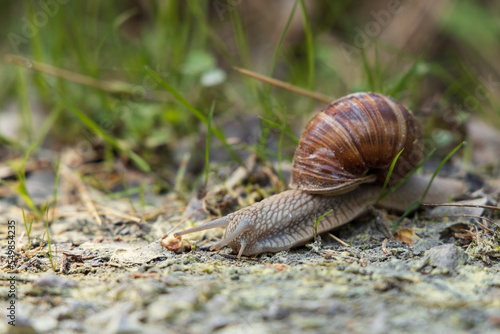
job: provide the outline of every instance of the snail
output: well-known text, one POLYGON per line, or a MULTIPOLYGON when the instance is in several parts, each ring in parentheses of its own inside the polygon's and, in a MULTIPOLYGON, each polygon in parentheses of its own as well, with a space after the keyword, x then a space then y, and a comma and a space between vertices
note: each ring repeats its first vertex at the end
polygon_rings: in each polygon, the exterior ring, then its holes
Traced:
MULTIPOLYGON (((227 245, 240 257, 267 252, 277 252, 302 245, 313 239, 317 218, 332 210, 317 224, 317 234, 322 233, 347 223, 364 213, 376 203, 389 169, 397 154, 401 153, 390 176, 389 185, 394 184, 415 168, 422 159, 423 149, 421 127, 413 114, 400 103, 389 97, 374 93, 354 93, 338 99, 316 114, 308 124, 300 139, 293 158, 290 190, 279 193, 250 206, 213 221, 173 234, 177 238, 183 235, 217 227, 226 227, 224 238, 211 248, 218 250, 227 245)), ((397 190, 376 204, 382 207, 403 212, 412 202, 421 198, 430 179, 424 176, 413 175, 397 190)), ((455 180, 436 178, 425 200, 435 203, 441 203, 463 192, 463 184, 455 180)))

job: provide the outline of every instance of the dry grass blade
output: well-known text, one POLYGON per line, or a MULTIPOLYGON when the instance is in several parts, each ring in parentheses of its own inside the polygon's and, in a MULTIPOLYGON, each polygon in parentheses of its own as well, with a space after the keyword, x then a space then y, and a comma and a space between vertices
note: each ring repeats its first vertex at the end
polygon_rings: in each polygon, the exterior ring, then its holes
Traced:
POLYGON ((71 183, 77 188, 79 197, 89 212, 94 218, 101 227, 102 221, 93 202, 89 193, 85 185, 81 179, 69 166, 62 162, 61 165, 61 174, 71 183))
POLYGON ((328 233, 328 235, 346 247, 351 247, 350 245, 343 241, 339 238, 330 233, 328 233))
MULTIPOLYGON (((5 60, 10 63, 40 72, 53 76, 84 85, 100 89, 115 94, 132 94, 136 85, 131 84, 119 81, 106 81, 97 79, 46 64, 23 57, 15 55, 6 55, 5 60)), ((163 102, 168 101, 168 97, 157 92, 153 94, 146 94, 145 98, 150 99, 148 100, 163 102)))
MULTIPOLYGON (((475 218, 481 220, 485 220, 494 225, 495 225, 500 228, 500 225, 496 223, 490 219, 480 216, 475 215, 461 214, 455 214, 457 215, 452 215, 432 216, 424 216, 421 218, 441 218, 454 217, 458 218, 462 217, 467 218, 475 218)), ((490 231, 488 232, 494 232, 483 224, 476 222, 478 224, 483 228, 486 230, 490 231)))
POLYGON ((334 98, 315 92, 298 87, 282 81, 248 70, 237 67, 232 67, 236 70, 243 74, 269 84, 285 89, 292 91, 307 97, 315 99, 322 102, 328 103, 328 104, 335 100, 334 98))
POLYGON ((465 207, 481 208, 485 209, 494 210, 500 210, 500 207, 496 206, 481 205, 469 204, 458 204, 454 203, 438 204, 423 203, 420 205, 425 206, 433 207, 444 206, 465 207))
POLYGON ((141 218, 126 214, 113 209, 109 207, 105 206, 101 204, 98 204, 101 213, 104 214, 108 214, 121 218, 126 219, 130 221, 133 221, 138 223, 142 221, 142 219, 141 218))

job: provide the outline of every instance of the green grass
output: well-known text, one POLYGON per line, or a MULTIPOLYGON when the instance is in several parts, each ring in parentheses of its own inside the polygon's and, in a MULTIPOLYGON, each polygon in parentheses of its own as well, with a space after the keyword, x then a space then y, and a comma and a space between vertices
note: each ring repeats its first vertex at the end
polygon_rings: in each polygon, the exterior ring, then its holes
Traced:
POLYGON ((314 47, 312 31, 310 22, 306 7, 304 1, 305 0, 299 0, 303 21, 304 30, 305 34, 306 46, 306 54, 308 74, 308 87, 310 90, 314 90, 315 84, 315 68, 314 63, 315 65, 314 47))
POLYGON ((33 217, 31 217, 31 219, 29 223, 28 222, 25 213, 24 209, 22 209, 23 219, 24 224, 28 241, 27 247, 28 249, 31 248, 31 233, 33 222, 33 217))
POLYGON ((318 234, 318 233, 317 229, 319 224, 324 217, 333 211, 333 208, 325 213, 318 219, 315 214, 314 232, 314 240, 316 241, 318 234))
MULTIPOLYGON (((404 149, 404 147, 395 157, 392 162, 390 166, 385 180, 384 181, 380 194, 375 204, 376 204, 382 199, 391 193, 392 192, 385 192, 387 186, 391 177, 395 166, 400 156, 403 153, 404 149)), ((390 190, 393 191, 393 189, 390 190)))
POLYGON ((51 264, 51 266, 54 272, 56 269, 56 264, 53 257, 52 252, 52 245, 50 237, 50 231, 48 215, 50 205, 48 204, 47 204, 45 212, 46 233, 47 235, 48 253, 48 257, 51 264))
POLYGON ((22 129, 21 133, 28 142, 32 141, 33 128, 33 124, 31 110, 30 102, 28 96, 28 89, 26 76, 27 76, 26 70, 23 68, 17 68, 18 97, 19 107, 22 123, 22 129))
MULTIPOLYGON (((159 76, 158 74, 148 67, 146 67, 146 71, 166 89, 174 96, 176 100, 183 105, 200 121, 207 125, 209 124, 209 120, 206 115, 197 109, 190 103, 180 94, 168 83, 159 76)), ((228 151, 233 159, 240 163, 243 163, 239 157, 231 146, 227 143, 227 139, 223 131, 217 128, 212 128, 211 126, 211 130, 218 139, 222 142, 224 146, 228 151)))
MULTIPOLYGON (((436 151, 436 148, 433 148, 412 170, 394 185, 389 188, 390 189, 385 189, 390 178, 390 174, 389 173, 384 182, 384 186, 376 202, 378 203, 381 200, 392 193, 396 190, 401 186, 426 163, 433 155, 436 151)), ((391 168, 393 168, 392 164, 395 164, 395 162, 397 158, 396 157, 391 165, 391 168)))
POLYGON ((213 115, 215 107, 215 102, 213 102, 211 106, 208 118, 207 129, 206 141, 205 146, 205 153, 204 184, 205 189, 207 184, 208 183, 208 179, 210 163, 210 141, 212 129, 212 123, 213 115))
POLYGON ((410 205, 404 213, 399 217, 394 226, 394 229, 397 229, 402 220, 411 212, 420 206, 423 202, 435 178, 441 169, 448 160, 466 143, 464 141, 458 145, 443 158, 438 166, 434 171, 421 198, 410 205))
MULTIPOLYGON (((262 162, 290 162, 300 133, 313 113, 326 105, 291 92, 258 82, 232 70, 233 66, 243 67, 328 96, 338 97, 356 91, 378 91, 399 99, 420 117, 424 116, 421 107, 437 100, 439 104, 435 111, 425 114, 426 134, 431 135, 433 125, 449 130, 452 126, 441 121, 443 110, 451 108, 454 112, 485 118, 500 129, 500 102, 497 94, 490 93, 476 108, 466 108, 464 101, 475 96, 482 75, 491 73, 497 81, 500 46, 495 42, 495 16, 493 6, 460 1, 436 19, 435 35, 445 42, 412 53, 406 48, 397 48, 383 39, 373 38, 370 44, 347 62, 339 46, 342 41, 353 45, 356 27, 362 29, 372 19, 362 6, 346 1, 319 1, 313 6, 302 0, 296 0, 287 7, 273 46, 256 44, 255 27, 264 23, 243 4, 235 6, 228 2, 222 21, 214 12, 214 1, 145 1, 145 7, 125 2, 88 0, 59 6, 59 12, 16 50, 6 44, 1 48, 4 54, 14 53, 95 80, 94 84, 83 85, 67 77, 57 77, 6 62, 0 69, 0 78, 6 87, 0 94, 4 107, 15 101, 21 125, 19 135, 13 139, 0 134, 0 143, 8 148, 14 156, 35 159, 41 147, 59 149, 74 146, 91 138, 91 146, 103 146, 103 159, 110 170, 118 156, 129 162, 128 166, 154 178, 160 189, 173 189, 177 179, 181 188, 192 192, 198 183, 193 181, 206 178, 213 155, 195 146, 205 135, 199 129, 208 129, 205 143, 220 144, 230 160, 243 164, 237 148, 230 144, 226 124, 237 119, 260 118, 257 144, 251 148, 262 162), (217 86, 205 86, 200 83, 202 76, 215 69, 222 69, 228 78, 217 86), (192 155, 184 167, 178 150, 182 143, 192 155), (44 120, 39 125, 34 119, 41 116, 44 120), (99 83, 120 83, 111 87, 99 83)), ((22 35, 22 17, 30 17, 40 9, 37 1, 14 3, 5 6, 0 23, 1 30, 22 35)), ((26 190, 24 169, 20 167, 17 190, 29 210, 41 215, 26 190)), ((444 156, 460 139, 454 139, 454 143, 437 147, 437 154, 444 156)))

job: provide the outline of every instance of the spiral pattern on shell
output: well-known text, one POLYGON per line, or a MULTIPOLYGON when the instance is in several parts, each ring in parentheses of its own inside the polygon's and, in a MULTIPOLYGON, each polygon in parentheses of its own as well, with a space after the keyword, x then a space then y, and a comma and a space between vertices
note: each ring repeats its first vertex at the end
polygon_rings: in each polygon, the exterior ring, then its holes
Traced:
POLYGON ((342 97, 314 116, 307 126, 299 141, 294 157, 290 187, 311 193, 328 194, 343 193, 351 190, 362 183, 376 181, 383 182, 387 176, 388 168, 398 153, 404 148, 391 175, 391 183, 399 180, 416 166, 422 158, 422 137, 420 125, 412 113, 401 104, 389 97, 373 93, 356 93, 342 97))

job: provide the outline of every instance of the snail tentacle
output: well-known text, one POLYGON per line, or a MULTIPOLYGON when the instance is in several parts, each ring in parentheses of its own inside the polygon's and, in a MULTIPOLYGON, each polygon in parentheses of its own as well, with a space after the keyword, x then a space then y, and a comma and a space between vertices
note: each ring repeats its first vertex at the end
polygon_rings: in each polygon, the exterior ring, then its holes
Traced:
POLYGON ((220 218, 216 219, 206 223, 189 229, 174 233, 174 237, 178 237, 183 235, 201 231, 218 227, 227 227, 230 222, 231 216, 231 214, 220 218))

